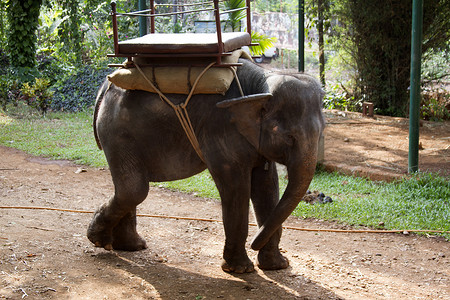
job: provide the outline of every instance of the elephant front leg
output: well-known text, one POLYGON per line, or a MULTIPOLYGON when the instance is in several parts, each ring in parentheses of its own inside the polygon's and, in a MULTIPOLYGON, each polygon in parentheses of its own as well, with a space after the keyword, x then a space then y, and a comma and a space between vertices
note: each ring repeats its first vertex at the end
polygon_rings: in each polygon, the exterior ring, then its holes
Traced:
POLYGON ((243 201, 247 203, 247 217, 245 218, 238 213, 235 215, 225 217, 225 212, 223 219, 226 239, 224 248, 222 268, 225 272, 243 273, 254 272, 254 266, 247 254, 245 248, 245 244, 248 233, 248 201, 243 201))
POLYGON ((225 243, 223 255, 224 260, 222 264, 222 268, 225 272, 244 273, 253 272, 255 267, 247 255, 245 245, 248 234, 249 193, 250 175, 246 176, 239 172, 234 172, 229 176, 225 176, 221 173, 219 178, 213 175, 220 193, 222 202, 222 210, 225 235, 225 243))
MULTIPOLYGON (((251 197, 258 225, 261 226, 273 210, 279 199, 279 192, 278 177, 275 162, 269 162, 262 166, 254 168, 252 173, 251 188, 251 197)), ((259 268, 266 270, 274 270, 287 268, 289 264, 288 260, 280 253, 279 246, 282 230, 281 226, 271 238, 267 244, 260 250, 259 250, 257 263, 259 268)))

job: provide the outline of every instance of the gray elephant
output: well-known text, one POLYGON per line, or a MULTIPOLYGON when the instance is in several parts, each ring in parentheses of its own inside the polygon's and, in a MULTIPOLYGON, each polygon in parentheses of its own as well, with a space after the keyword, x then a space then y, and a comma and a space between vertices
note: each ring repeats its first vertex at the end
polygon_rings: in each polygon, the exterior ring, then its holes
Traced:
MULTIPOLYGON (((114 196, 97 210, 88 228, 88 237, 96 246, 111 249, 135 251, 146 248, 146 243, 136 232, 136 206, 146 198, 149 190, 149 182, 171 181, 190 177, 208 168, 219 191, 222 203, 223 221, 226 239, 224 247, 222 269, 227 272, 241 273, 254 271, 254 265, 248 257, 245 248, 248 231, 249 199, 251 199, 258 224, 259 230, 251 245, 252 249, 259 250, 257 264, 262 269, 269 270, 286 268, 289 264, 279 250, 282 223, 290 215, 306 192, 315 171, 318 149, 318 141, 324 127, 322 108, 323 91, 316 80, 306 75, 274 75, 266 76, 261 68, 246 60, 240 60, 243 64, 237 72, 245 95, 263 94, 259 97, 242 97, 235 80, 225 95, 194 95, 187 108, 204 160, 200 159, 186 136, 173 109, 155 94, 137 90, 126 90, 104 83, 98 94, 94 122, 94 130, 107 159, 115 188, 114 196), (275 163, 281 163, 287 167, 289 183, 280 201, 278 179, 275 163)), ((183 102, 187 96, 172 94, 167 97, 176 104, 183 102)))

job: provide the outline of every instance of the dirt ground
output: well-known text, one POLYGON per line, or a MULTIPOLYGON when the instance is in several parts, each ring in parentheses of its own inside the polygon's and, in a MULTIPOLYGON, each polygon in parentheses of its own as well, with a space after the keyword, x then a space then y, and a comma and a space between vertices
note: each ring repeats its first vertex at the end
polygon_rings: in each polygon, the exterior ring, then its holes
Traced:
MULTIPOLYGON (((376 180, 393 180, 408 174, 409 119, 378 116, 373 118, 365 117, 361 113, 345 112, 334 110, 325 111, 327 122, 325 133, 325 167, 330 170, 338 170, 350 174, 367 177, 376 180)), ((437 122, 421 121, 419 131, 419 170, 422 171, 438 173, 445 176, 450 176, 450 122, 437 122)))
MULTIPOLYGON (((285 270, 264 272, 260 270, 250 274, 238 275, 224 273, 220 267, 224 235, 221 223, 142 217, 138 218, 138 231, 147 241, 148 249, 137 252, 108 251, 94 247, 84 236, 92 214, 86 213, 40 210, 0 208, 0 298, 15 299, 299 299, 450 299, 450 243, 439 237, 395 234, 313 232, 285 230, 281 242, 282 251, 290 261, 290 267, 285 270)), ((93 211, 112 194, 113 188, 108 170, 102 170, 78 166, 66 161, 53 161, 27 155, 17 150, 0 147, 0 206, 34 206, 93 211)), ((384 118, 371 119, 355 114, 327 112, 328 126, 325 135, 325 166, 378 179, 391 179, 407 171, 407 121, 403 119, 384 118)), ((148 198, 139 208, 139 213, 221 219, 220 205, 218 201, 152 187, 148 198)), ((421 129, 420 168, 449 174, 450 123, 425 123, 421 129)), ((343 228, 339 224, 317 220, 305 220, 292 217, 284 224, 304 228, 343 228)), ((255 260, 256 252, 249 250, 250 257, 255 260)), ((250 237, 255 234, 256 228, 250 227, 250 237)))

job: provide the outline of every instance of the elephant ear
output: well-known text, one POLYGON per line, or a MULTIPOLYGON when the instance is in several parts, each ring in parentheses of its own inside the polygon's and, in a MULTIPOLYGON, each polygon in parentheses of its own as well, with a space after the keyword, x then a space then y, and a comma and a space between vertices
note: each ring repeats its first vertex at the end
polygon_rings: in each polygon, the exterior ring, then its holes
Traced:
POLYGON ((236 124, 239 132, 257 149, 259 149, 260 134, 260 130, 262 115, 262 110, 267 101, 273 96, 269 93, 264 93, 262 94, 256 94, 222 101, 215 105, 219 108, 226 108, 231 112, 232 116, 231 121, 236 124))

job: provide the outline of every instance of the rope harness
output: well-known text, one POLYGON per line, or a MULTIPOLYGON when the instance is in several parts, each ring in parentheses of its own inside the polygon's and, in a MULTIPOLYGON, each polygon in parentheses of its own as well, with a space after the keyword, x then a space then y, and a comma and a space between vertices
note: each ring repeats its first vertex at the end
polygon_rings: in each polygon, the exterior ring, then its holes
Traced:
MULTIPOLYGON (((198 83, 202 77, 216 62, 212 62, 199 74, 194 83, 186 99, 183 103, 176 105, 166 97, 144 73, 139 65, 135 64, 136 68, 146 81, 156 92, 159 96, 161 100, 169 105, 174 111, 179 120, 181 125, 187 136, 190 142, 200 159, 205 162, 199 143, 194 130, 188 114, 187 107, 188 104, 193 95, 193 94, 198 83)), ((235 69, 236 68, 230 67, 230 69, 233 73, 237 83, 241 96, 244 96, 242 88, 235 69)))

